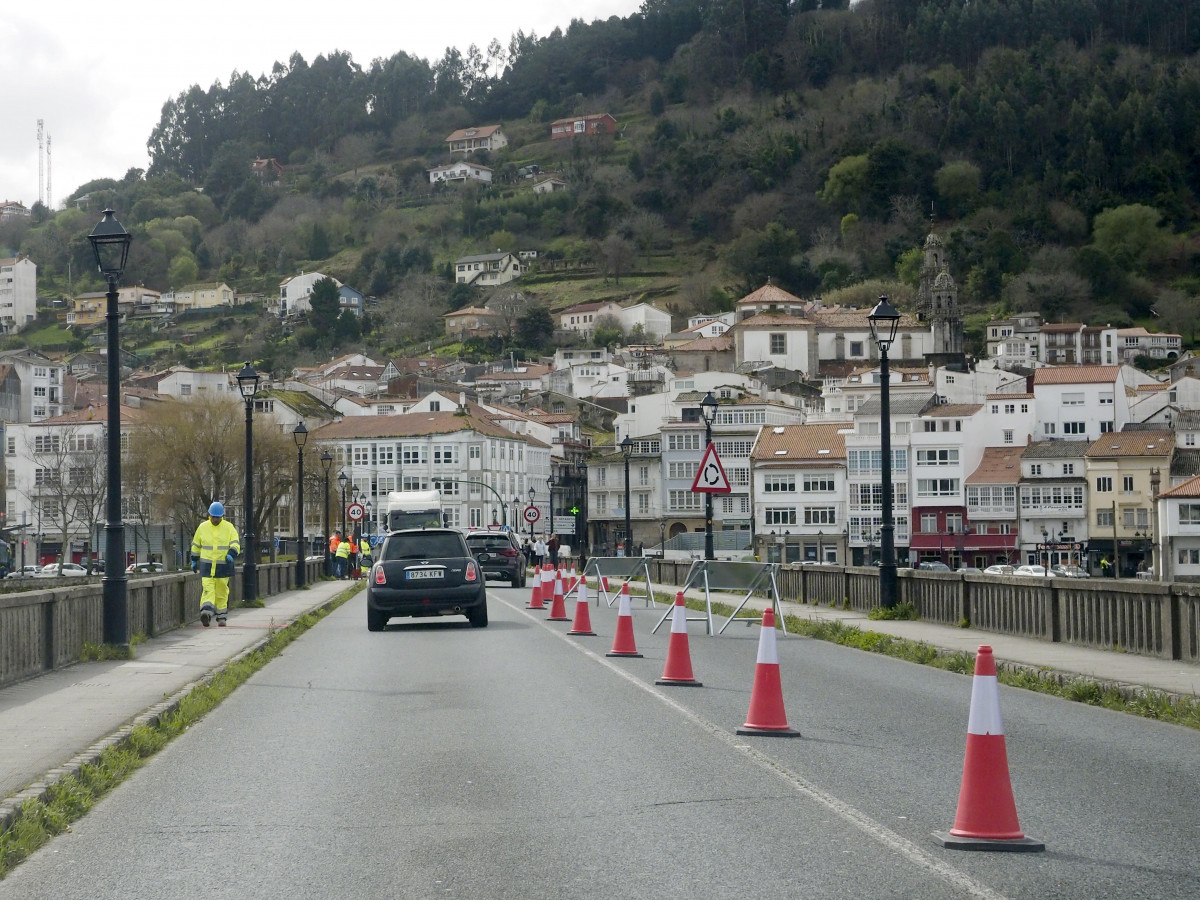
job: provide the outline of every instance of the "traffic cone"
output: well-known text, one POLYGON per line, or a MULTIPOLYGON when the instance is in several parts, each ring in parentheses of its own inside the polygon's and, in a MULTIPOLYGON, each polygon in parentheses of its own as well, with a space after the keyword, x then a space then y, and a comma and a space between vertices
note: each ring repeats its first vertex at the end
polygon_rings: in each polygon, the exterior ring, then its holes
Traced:
POLYGON ((535 566, 533 574, 533 584, 532 593, 530 601, 527 605, 526 609, 545 609, 543 601, 543 588, 544 572, 541 567, 535 566))
POLYGON ((952 849, 1032 852, 1045 851, 1044 843, 1025 836, 1019 825, 1010 781, 994 657, 991 646, 981 645, 976 656, 963 772, 955 823, 948 833, 933 833, 944 848, 952 849))
POLYGON ((565 594, 569 594, 576 589, 579 583, 579 579, 576 574, 576 569, 574 564, 572 564, 570 570, 570 574, 566 582, 565 589, 564 587, 565 594))
POLYGON ((753 735, 799 737, 800 733, 790 728, 787 723, 783 700, 776 643, 774 610, 769 607, 763 611, 757 662, 748 715, 745 725, 736 729, 738 735, 753 735))
POLYGON ((703 686, 694 677, 690 657, 685 604, 683 592, 677 592, 673 610, 671 630, 666 660, 662 677, 656 681, 656 685, 703 686))
POLYGON ((553 590, 551 610, 547 620, 550 621, 570 621, 565 611, 565 601, 563 592, 562 571, 559 569, 551 572, 553 580, 553 590))
POLYGON ((628 582, 624 582, 621 589, 616 630, 612 650, 605 655, 609 657, 633 657, 640 658, 644 655, 637 651, 634 636, 628 582))
POLYGON ((580 579, 576 592, 576 606, 574 623, 568 634, 582 636, 595 636, 590 621, 590 615, 588 607, 588 598, 586 577, 580 579))

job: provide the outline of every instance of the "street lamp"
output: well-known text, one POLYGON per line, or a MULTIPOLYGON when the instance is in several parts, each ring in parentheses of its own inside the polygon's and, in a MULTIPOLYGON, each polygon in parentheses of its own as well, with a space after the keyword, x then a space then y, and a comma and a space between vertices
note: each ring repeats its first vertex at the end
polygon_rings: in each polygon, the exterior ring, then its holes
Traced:
POLYGON ((117 285, 127 262, 131 236, 116 219, 113 209, 105 209, 101 220, 89 235, 98 270, 107 282, 107 449, 107 482, 105 568, 102 591, 103 638, 105 643, 127 648, 129 644, 129 624, 127 600, 127 587, 121 488, 119 298, 117 285))
POLYGON ((331 573, 331 560, 329 550, 329 541, 331 540, 329 514, 329 475, 333 459, 332 455, 327 448, 320 458, 324 476, 324 484, 323 505, 324 509, 323 522, 323 539, 324 573, 327 578, 331 573))
MULTIPOLYGON (((529 505, 533 508, 536 494, 535 488, 530 487, 528 491, 529 499, 529 505)), ((534 539, 534 524, 532 518, 529 522, 529 532, 530 542, 533 543, 534 539)))
POLYGON ((554 495, 553 491, 556 483, 552 474, 546 479, 549 495, 549 507, 548 520, 546 528, 547 533, 552 533, 554 530, 554 495))
POLYGON ((878 303, 868 316, 872 335, 880 355, 881 393, 881 476, 882 499, 881 554, 879 590, 881 607, 891 609, 897 604, 897 577, 894 542, 893 497, 890 427, 890 378, 888 366, 888 350, 897 337, 900 315, 885 296, 881 296, 878 303))
POLYGON ((660 559, 665 559, 665 548, 666 536, 665 538, 666 524, 665 519, 660 520, 660 559))
POLYGON ((341 532, 343 541, 348 539, 346 527, 346 486, 349 479, 343 469, 336 478, 341 489, 341 532))
POLYGON ((631 519, 630 506, 631 502, 630 489, 630 460, 633 443, 628 434, 620 441, 620 448, 624 458, 624 483, 625 529, 624 540, 625 556, 629 558, 632 554, 631 549, 631 519))
POLYGON ((247 362, 236 377, 239 391, 245 402, 245 537, 246 554, 243 569, 243 596, 242 601, 244 605, 253 602, 257 596, 257 552, 254 529, 253 474, 253 434, 252 427, 253 401, 258 390, 260 379, 259 373, 247 362))
POLYGON ((366 521, 368 542, 373 532, 373 503, 369 498, 365 504, 366 521))
POLYGON ((303 459, 303 449, 309 433, 301 421, 293 431, 293 438, 298 450, 297 459, 297 532, 298 538, 296 572, 296 587, 304 587, 306 583, 305 570, 306 551, 304 530, 303 459))
MULTIPOLYGON (((705 423, 706 455, 712 443, 712 425, 715 419, 718 407, 718 402, 710 390, 701 402, 701 411, 705 423)), ((705 560, 715 560, 713 533, 713 496, 711 492, 705 492, 705 560)))

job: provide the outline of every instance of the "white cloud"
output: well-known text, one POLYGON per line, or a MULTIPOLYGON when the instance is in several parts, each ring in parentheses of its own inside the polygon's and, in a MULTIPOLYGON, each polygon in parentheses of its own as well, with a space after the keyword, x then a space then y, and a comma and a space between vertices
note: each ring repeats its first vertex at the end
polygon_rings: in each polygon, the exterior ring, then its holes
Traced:
POLYGON ((0 84, 5 85, 5 125, 0 131, 0 199, 20 200, 30 207, 38 198, 37 120, 42 118, 51 141, 51 175, 54 205, 85 182, 101 177, 121 178, 130 167, 147 167, 146 143, 165 103, 194 84, 227 83, 232 72, 269 73, 273 64, 298 52, 309 62, 322 53, 345 50, 365 69, 373 59, 401 52, 436 62, 450 45, 465 50, 472 42, 485 50, 492 37, 504 44, 518 30, 543 36, 577 18, 585 20, 629 15, 640 9, 641 0, 578 0, 569 4, 547 0, 459 0, 451 5, 380 4, 374 0, 342 0, 334 5, 303 0, 282 6, 215 0, 196 6, 149 0, 129 0, 116 6, 68 0, 44 0, 18 10, 0 9, 0 30, 6 49, 0 56, 0 84))

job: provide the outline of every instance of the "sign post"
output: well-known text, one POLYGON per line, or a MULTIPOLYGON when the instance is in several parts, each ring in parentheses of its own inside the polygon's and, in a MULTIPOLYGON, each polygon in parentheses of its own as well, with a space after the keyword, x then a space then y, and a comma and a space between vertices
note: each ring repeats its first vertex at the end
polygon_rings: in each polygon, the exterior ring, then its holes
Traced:
POLYGON ((538 521, 540 517, 540 512, 537 507, 530 505, 525 508, 523 512, 523 518, 529 525, 529 537, 532 544, 534 533, 534 523, 538 521))

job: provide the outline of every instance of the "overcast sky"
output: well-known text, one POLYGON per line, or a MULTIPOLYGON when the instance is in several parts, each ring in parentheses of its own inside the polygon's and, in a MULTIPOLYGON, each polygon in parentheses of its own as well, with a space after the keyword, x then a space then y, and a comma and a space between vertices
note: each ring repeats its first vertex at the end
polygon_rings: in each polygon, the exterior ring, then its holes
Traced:
POLYGON ((493 37, 505 45, 517 29, 543 37, 577 17, 586 21, 636 13, 642 0, 454 0, 447 2, 344 0, 329 2, 256 3, 251 0, 214 0, 188 5, 162 0, 45 0, 28 3, 0 0, 0 89, 5 107, 0 126, 0 199, 20 200, 29 208, 39 199, 37 119, 51 140, 50 191, 55 208, 81 184, 102 177, 121 178, 130 167, 148 167, 146 143, 165 103, 196 83, 206 88, 219 79, 225 85, 235 69, 257 77, 298 51, 310 63, 318 55, 337 50, 348 52, 361 67, 401 51, 435 63, 450 45, 465 51, 472 42, 484 51, 493 37))

